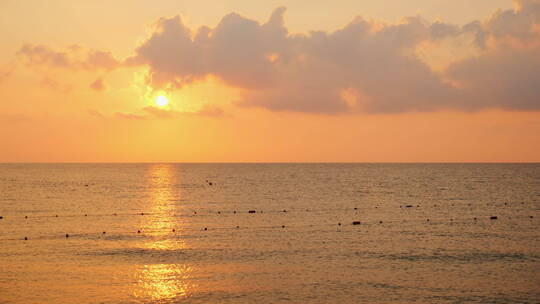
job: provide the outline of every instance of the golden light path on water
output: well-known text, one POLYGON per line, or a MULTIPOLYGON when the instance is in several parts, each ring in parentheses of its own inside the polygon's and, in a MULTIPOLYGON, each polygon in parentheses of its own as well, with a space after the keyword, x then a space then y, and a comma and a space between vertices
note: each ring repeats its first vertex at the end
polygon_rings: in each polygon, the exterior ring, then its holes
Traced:
MULTIPOLYGON (((171 238, 172 234, 181 234, 180 229, 176 232, 171 231, 175 228, 176 222, 174 217, 175 211, 175 198, 179 196, 175 187, 177 177, 171 164, 155 164, 150 167, 148 177, 150 196, 150 204, 148 208, 149 216, 145 216, 141 230, 147 237, 141 245, 143 249, 168 251, 179 250, 186 248, 185 242, 176 238, 171 238)), ((197 286, 189 281, 193 270, 191 266, 174 263, 162 264, 143 264, 137 274, 137 283, 132 294, 138 298, 148 301, 156 302, 174 299, 180 299, 188 297, 196 290, 197 286)))

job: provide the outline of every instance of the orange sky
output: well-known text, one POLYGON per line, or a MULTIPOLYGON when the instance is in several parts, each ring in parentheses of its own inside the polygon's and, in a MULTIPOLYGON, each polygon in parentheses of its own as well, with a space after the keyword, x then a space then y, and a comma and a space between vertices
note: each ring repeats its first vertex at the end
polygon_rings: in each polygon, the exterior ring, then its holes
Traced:
POLYGON ((268 1, 263 4, 247 0, 223 1, 218 5, 209 1, 113 1, 80 2, 57 0, 46 3, 42 1, 1 1, 0 6, 0 35, 6 38, 0 47, 0 162, 135 162, 139 161, 196 162, 290 162, 540 162, 540 5, 539 0, 477 0, 343 1, 338 5, 324 1, 268 1), (158 96, 165 96, 169 102, 165 106, 155 103, 158 96))

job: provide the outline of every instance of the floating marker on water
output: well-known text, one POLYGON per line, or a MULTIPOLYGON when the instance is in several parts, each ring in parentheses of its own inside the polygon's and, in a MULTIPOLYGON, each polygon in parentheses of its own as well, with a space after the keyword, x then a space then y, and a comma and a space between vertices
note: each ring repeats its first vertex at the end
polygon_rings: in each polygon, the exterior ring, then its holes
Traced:
POLYGON ((58 215, 55 215, 55 217, 58 217, 58 215))
POLYGON ((236 211, 233 211, 234 214, 236 214, 236 211))
MULTIPOLYGON (((528 217, 532 219, 534 217, 532 216, 528 217)), ((0 218, 1 218, 1 217, 0 216, 0 218)))
POLYGON ((285 228, 285 225, 282 225, 282 228, 285 228))
POLYGON ((496 216, 492 216, 491 215, 490 220, 496 220, 499 218, 496 216))
POLYGON ((25 216, 25 219, 29 218, 27 217, 29 216, 25 216))
POLYGON ((356 207, 354 207, 354 210, 358 210, 358 208, 356 207))
POLYGON ((145 214, 141 212, 141 214, 139 215, 143 216, 145 214))
POLYGON ((65 237, 68 238, 69 236, 69 234, 66 234, 65 237))
POLYGON ((103 230, 102 234, 106 234, 105 230, 104 232, 103 230))
POLYGON ((380 224, 384 223, 382 222, 384 221, 379 221, 380 224))
POLYGON ((207 231, 207 228, 205 226, 204 230, 207 231))
POLYGON ((352 225, 359 225, 362 223, 359 221, 354 221, 353 220, 352 225))
POLYGON ((28 238, 26 237, 24 237, 24 240, 28 240, 28 238))
POLYGON ((288 211, 284 209, 283 212, 286 213, 288 211))
POLYGON ((0 219, 3 219, 3 216, 0 216, 0 219))
POLYGON ((236 228, 237 229, 241 228, 237 225, 236 228))
POLYGON ((256 211, 254 210, 249 210, 248 213, 256 213, 256 211))
POLYGON ((431 220, 429 219, 425 220, 429 222, 431 220))
POLYGON ((475 222, 477 219, 477 217, 474 217, 475 222))
POLYGON ((412 208, 414 206, 410 205, 407 205, 404 207, 408 208, 412 208))
POLYGON ((139 231, 138 229, 137 233, 141 233, 140 229, 139 231))
POLYGON ((87 214, 83 215, 86 217, 87 217, 87 214))
POLYGON ((172 232, 175 232, 175 229, 172 229, 172 232))

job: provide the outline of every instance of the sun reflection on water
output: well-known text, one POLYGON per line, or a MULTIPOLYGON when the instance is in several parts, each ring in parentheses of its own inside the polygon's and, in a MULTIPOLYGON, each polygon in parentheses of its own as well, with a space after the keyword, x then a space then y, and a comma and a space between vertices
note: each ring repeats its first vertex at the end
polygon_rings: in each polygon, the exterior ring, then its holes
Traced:
POLYGON ((134 294, 136 297, 146 299, 144 300, 159 301, 189 297, 196 286, 189 282, 190 276, 192 271, 191 267, 172 264, 153 264, 149 265, 144 265, 139 274, 138 284, 140 288, 136 290, 134 294))
MULTIPOLYGON (((181 232, 172 232, 177 224, 174 216, 176 209, 175 200, 179 195, 176 185, 177 179, 174 165, 168 164, 158 164, 150 166, 148 177, 150 201, 147 211, 148 215, 143 218, 141 229, 145 236, 141 244, 142 248, 167 252, 173 252, 187 248, 185 242, 179 237, 181 232)), ((180 263, 156 264, 146 264, 141 266, 137 274, 137 285, 133 293, 135 297, 146 300, 159 301, 189 297, 198 286, 189 281, 193 270, 190 266, 180 263)))

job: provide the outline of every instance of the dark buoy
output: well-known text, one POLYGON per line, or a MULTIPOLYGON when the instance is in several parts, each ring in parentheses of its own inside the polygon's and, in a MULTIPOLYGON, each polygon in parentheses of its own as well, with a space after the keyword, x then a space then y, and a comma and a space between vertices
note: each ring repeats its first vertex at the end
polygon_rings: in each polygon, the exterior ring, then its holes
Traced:
MULTIPOLYGON (((532 217, 534 216, 529 216, 530 219, 534 218, 532 217)), ((0 216, 0 218, 1 218, 1 217, 0 216)))
POLYGON ((114 216, 117 216, 117 213, 114 213, 114 216))
POLYGON ((412 208, 414 206, 410 205, 407 205, 404 207, 408 208, 412 208))
POLYGON ((140 215, 143 216, 144 214, 142 211, 140 215))
POLYGON ((106 234, 105 230, 104 232, 103 230, 102 234, 106 234))
POLYGON ((25 216, 25 219, 29 218, 27 217, 29 216, 25 216))
POLYGON ((339 221, 338 226, 341 226, 341 223, 339 221))
POLYGON ((285 228, 285 225, 280 226, 283 228, 285 228))
POLYGON ((197 213, 195 210, 194 214, 196 215, 197 213))
POLYGON ((86 184, 85 183, 85 187, 88 187, 90 185, 86 184))
POLYGON ((172 229, 172 232, 175 232, 175 229, 172 229))
POLYGON ((286 213, 288 211, 284 209, 283 212, 286 213))
POLYGON ((384 221, 379 221, 379 224, 382 224, 383 222, 384 221))
POLYGON ((359 221, 354 221, 353 220, 352 225, 359 225, 362 223, 359 221))
POLYGON ((58 215, 55 215, 55 217, 58 217, 58 215))
POLYGON ((220 210, 219 212, 218 210, 217 214, 221 214, 220 210))
POLYGON ((86 217, 87 217, 87 214, 83 215, 86 217))
POLYGON ((3 216, 0 216, 0 219, 3 219, 3 216))
POLYGON ((475 222, 477 219, 477 217, 474 217, 475 222))
POLYGON ((429 222, 431 220, 429 219, 425 220, 429 222))
POLYGON ((236 214, 236 211, 233 211, 234 214, 236 214))
POLYGON ((139 231, 138 229, 137 233, 141 233, 140 229, 139 231))
POLYGON ((26 237, 24 237, 24 240, 28 240, 28 238, 26 237))
POLYGON ((358 210, 358 208, 356 207, 354 207, 354 210, 358 210))
POLYGON ((241 228, 237 225, 236 228, 237 229, 241 228))
POLYGON ((214 184, 211 182, 207 183, 211 186, 214 184))
POLYGON ((496 220, 499 218, 496 216, 492 216, 491 215, 490 220, 496 220))
POLYGON ((205 226, 204 230, 207 231, 207 228, 205 226))
POLYGON ((69 234, 66 234, 65 237, 68 238, 69 236, 69 234))
POLYGON ((256 213, 256 211, 254 210, 249 210, 248 213, 256 213))

